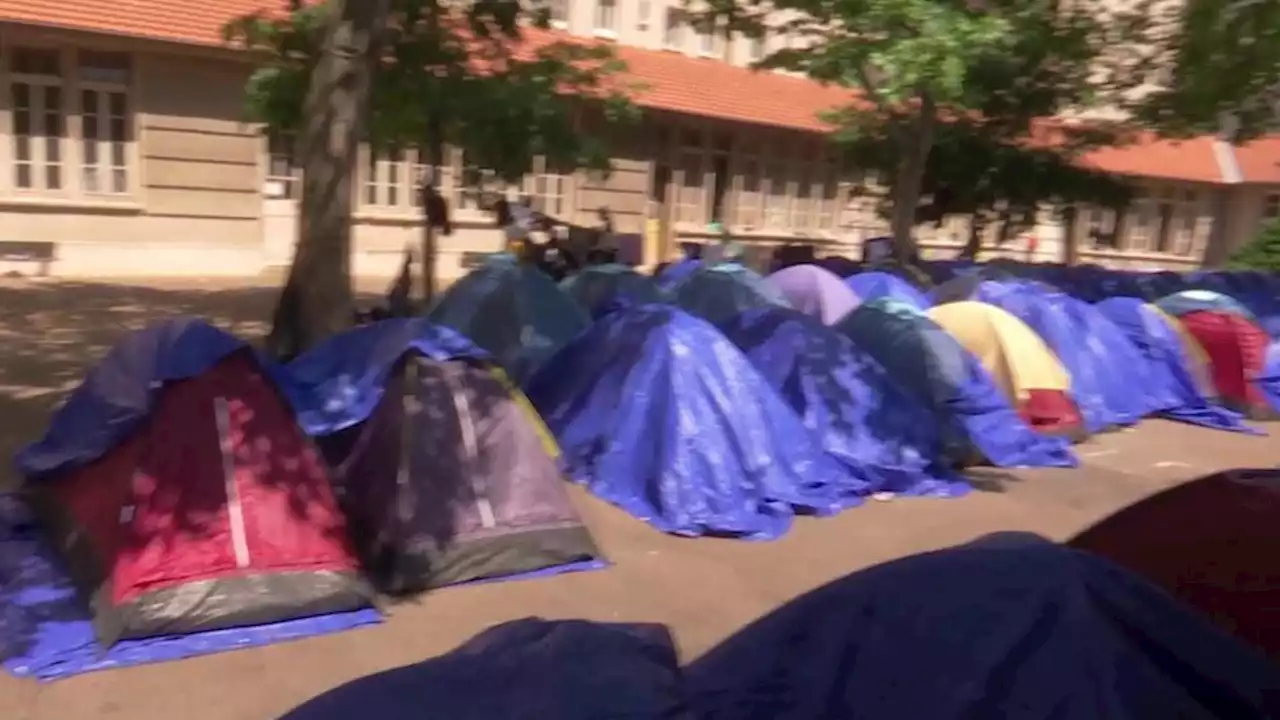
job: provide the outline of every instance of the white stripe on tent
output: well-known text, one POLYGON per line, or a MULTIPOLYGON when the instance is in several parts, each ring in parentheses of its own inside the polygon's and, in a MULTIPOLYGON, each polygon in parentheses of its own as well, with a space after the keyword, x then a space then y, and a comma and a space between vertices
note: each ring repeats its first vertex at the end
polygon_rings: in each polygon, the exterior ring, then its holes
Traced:
POLYGON ((238 568, 247 568, 250 563, 250 553, 247 543, 243 509, 236 481, 236 472, 233 449, 230 434, 229 406, 226 399, 220 396, 214 399, 215 414, 224 476, 224 482, 228 505, 228 514, 235 561, 238 568))

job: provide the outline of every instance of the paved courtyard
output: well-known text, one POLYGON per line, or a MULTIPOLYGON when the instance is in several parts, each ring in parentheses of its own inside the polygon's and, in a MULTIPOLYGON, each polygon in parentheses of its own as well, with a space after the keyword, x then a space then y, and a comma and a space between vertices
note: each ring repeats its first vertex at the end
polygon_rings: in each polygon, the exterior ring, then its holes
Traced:
MULTIPOLYGON (((998 530, 1029 530, 1062 540, 1117 510, 1164 488, 1222 468, 1280 465, 1280 445, 1275 438, 1238 435, 1149 420, 1137 428, 1100 437, 1078 448, 1085 467, 1078 470, 985 471, 978 478, 979 491, 963 499, 874 502, 831 519, 800 519, 786 538, 770 543, 665 537, 598 500, 574 491, 578 507, 614 566, 608 570, 541 580, 492 584, 443 590, 414 603, 395 606, 382 626, 298 642, 177 662, 87 675, 47 685, 0 676, 0 717, 9 720, 68 720, 84 718, 128 718, 132 720, 266 720, 345 680, 438 655, 492 624, 528 616, 662 622, 673 628, 685 658, 695 657, 753 619, 805 591, 857 569, 913 553, 955 544, 998 530)), ((257 281, 84 284, 0 280, 0 457, 6 459, 41 432, 51 409, 124 330, 176 313, 201 314, 248 338, 265 333, 276 288, 257 281)), ((0 488, 16 482, 7 462, 0 464, 0 488)))

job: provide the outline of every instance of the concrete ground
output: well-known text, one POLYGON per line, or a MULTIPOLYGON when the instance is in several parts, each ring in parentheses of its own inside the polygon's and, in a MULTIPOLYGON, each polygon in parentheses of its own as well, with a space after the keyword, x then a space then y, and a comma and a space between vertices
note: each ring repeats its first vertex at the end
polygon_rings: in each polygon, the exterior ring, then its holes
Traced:
MULTIPOLYGON (((999 530, 1026 530, 1063 540, 1124 506, 1173 485, 1227 467, 1280 465, 1280 446, 1274 438, 1230 434, 1150 420, 1138 428, 1100 437, 1080 447, 1083 469, 979 473, 979 491, 964 499, 872 502, 834 518, 799 520, 786 538, 770 543, 668 537, 575 489, 577 505, 614 567, 607 570, 548 579, 447 589, 393 609, 387 623, 377 627, 264 648, 84 676, 46 685, 0 676, 0 717, 9 720, 77 720, 81 718, 128 718, 132 720, 267 720, 346 680, 441 654, 490 625, 528 616, 662 622, 673 628, 683 655, 691 659, 770 609, 831 579, 886 560, 959 543, 999 530)), ((255 282, 109 285, 0 282, 0 456, 7 457, 42 431, 50 408, 125 328, 179 312, 200 313, 248 336, 264 332, 275 289, 255 282)), ((0 466, 0 487, 13 482, 6 464, 0 466)))

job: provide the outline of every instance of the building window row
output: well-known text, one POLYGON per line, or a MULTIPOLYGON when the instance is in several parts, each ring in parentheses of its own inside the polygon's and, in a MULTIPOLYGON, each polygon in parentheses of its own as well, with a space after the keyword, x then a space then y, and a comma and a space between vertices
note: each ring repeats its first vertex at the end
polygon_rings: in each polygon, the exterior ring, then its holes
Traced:
POLYGON ((1077 229, 1077 241, 1082 247, 1186 256, 1197 256, 1203 252, 1208 241, 1212 223, 1199 193, 1193 190, 1162 189, 1152 192, 1144 192, 1131 203, 1122 216, 1114 209, 1095 207, 1083 207, 1078 214, 1077 229))
POLYGON ((118 196, 130 193, 130 161, 133 138, 130 93, 132 70, 129 54, 88 51, 72 53, 57 49, 16 47, 6 54, 11 118, 12 187, 19 193, 64 196, 76 190, 87 196, 118 196))

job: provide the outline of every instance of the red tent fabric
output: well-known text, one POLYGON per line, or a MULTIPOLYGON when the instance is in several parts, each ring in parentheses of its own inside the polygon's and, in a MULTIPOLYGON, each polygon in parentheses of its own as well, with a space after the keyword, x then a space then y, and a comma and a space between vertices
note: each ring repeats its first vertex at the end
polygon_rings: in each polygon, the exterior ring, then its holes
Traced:
POLYGON ((1060 390, 1042 389, 1029 389, 1027 398, 1018 404, 1017 411, 1022 420, 1039 433, 1069 438, 1074 442, 1082 442, 1088 437, 1083 418, 1076 405, 1065 392, 1060 390))
POLYGON ((1211 375, 1224 404, 1254 419, 1271 419, 1275 414, 1270 405, 1251 379, 1262 373, 1270 338, 1265 331, 1248 318, 1232 313, 1212 311, 1198 311, 1182 315, 1178 319, 1192 336, 1201 344, 1209 358, 1211 375))
POLYGON ((91 464, 27 485, 28 497, 67 562, 71 575, 93 608, 98 636, 107 645, 118 639, 191 632, 271 622, 364 607, 369 602, 324 463, 248 349, 228 356, 197 377, 171 383, 162 389, 145 424, 124 442, 91 464))
POLYGON ((1122 510, 1077 536, 1070 545, 1104 556, 1148 578, 1207 615, 1225 629, 1265 650, 1271 657, 1280 660, 1280 469, 1231 471, 1205 477, 1165 491, 1122 510))

